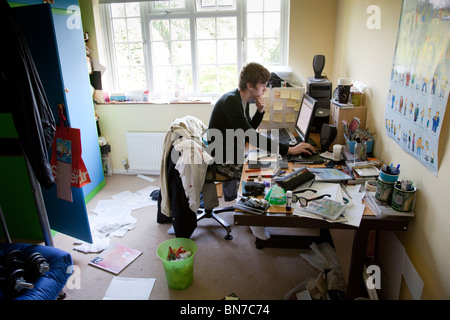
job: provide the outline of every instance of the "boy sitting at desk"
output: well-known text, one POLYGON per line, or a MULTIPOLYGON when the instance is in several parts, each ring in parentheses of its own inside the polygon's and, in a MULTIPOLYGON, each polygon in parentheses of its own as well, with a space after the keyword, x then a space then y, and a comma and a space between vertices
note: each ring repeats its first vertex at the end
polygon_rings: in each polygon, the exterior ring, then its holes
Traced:
POLYGON ((236 198, 236 186, 241 177, 244 161, 243 157, 245 148, 245 138, 253 137, 256 138, 257 147, 264 149, 270 152, 278 153, 282 155, 297 155, 303 153, 311 155, 315 148, 311 144, 303 142, 293 147, 279 143, 256 132, 256 130, 262 121, 264 114, 265 100, 263 96, 266 90, 267 84, 271 76, 270 72, 263 66, 257 63, 249 63, 241 70, 239 78, 239 88, 224 94, 216 103, 213 109, 209 123, 208 136, 209 142, 214 142, 220 134, 222 141, 222 145, 217 146, 220 142, 216 141, 215 147, 211 153, 217 166, 215 171, 234 180, 223 185, 225 200, 229 201, 236 198), (251 119, 249 112, 249 103, 253 98, 256 103, 257 110, 251 119), (243 135, 238 133, 243 131, 243 135))

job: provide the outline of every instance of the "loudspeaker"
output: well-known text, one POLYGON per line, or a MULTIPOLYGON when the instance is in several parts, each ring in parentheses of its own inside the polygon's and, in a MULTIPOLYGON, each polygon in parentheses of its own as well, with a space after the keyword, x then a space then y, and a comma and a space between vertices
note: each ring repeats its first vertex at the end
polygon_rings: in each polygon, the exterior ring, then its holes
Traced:
POLYGON ((329 148, 335 139, 337 135, 337 130, 336 126, 324 123, 322 126, 320 137, 321 149, 322 153, 323 152, 329 151, 329 148))
POLYGON ((317 79, 321 79, 322 77, 322 72, 324 68, 325 64, 325 56, 323 55, 315 55, 313 59, 313 67, 315 76, 313 76, 317 79))

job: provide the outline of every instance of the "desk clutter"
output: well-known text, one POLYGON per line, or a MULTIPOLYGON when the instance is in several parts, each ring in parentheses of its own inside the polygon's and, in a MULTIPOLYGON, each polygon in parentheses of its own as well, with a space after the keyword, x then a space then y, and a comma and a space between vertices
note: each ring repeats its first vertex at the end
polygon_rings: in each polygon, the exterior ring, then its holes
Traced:
POLYGON ((413 210, 416 192, 416 188, 411 180, 407 179, 399 180, 400 170, 400 165, 387 165, 375 157, 367 157, 363 160, 356 160, 349 151, 347 146, 342 146, 343 161, 337 162, 332 162, 333 166, 327 167, 309 166, 295 167, 299 164, 294 164, 290 168, 276 174, 267 174, 268 167, 259 173, 254 170, 248 170, 251 174, 243 174, 248 180, 242 182, 242 197, 236 204, 235 208, 249 213, 260 215, 275 213, 285 213, 324 219, 330 222, 341 222, 359 226, 366 203, 376 216, 414 216, 413 210))
MULTIPOLYGON (((235 209, 256 215, 284 213, 313 218, 318 219, 324 219, 331 222, 340 222, 351 225, 359 226, 365 207, 362 203, 364 193, 359 193, 359 186, 355 186, 349 187, 350 191, 345 188, 343 192, 340 182, 344 180, 338 180, 333 183, 319 181, 318 176, 305 166, 280 175, 269 175, 263 174, 259 175, 258 181, 242 181, 242 195, 235 205, 235 209)), ((329 169, 333 171, 340 171, 336 169, 329 169)))

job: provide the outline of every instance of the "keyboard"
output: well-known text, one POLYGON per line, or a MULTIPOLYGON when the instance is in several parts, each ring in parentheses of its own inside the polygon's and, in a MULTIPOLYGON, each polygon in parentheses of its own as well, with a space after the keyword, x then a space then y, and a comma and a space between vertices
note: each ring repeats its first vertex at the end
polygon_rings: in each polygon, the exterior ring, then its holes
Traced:
POLYGON ((303 155, 287 156, 287 160, 290 162, 293 162, 307 164, 323 164, 325 161, 325 159, 321 157, 321 156, 317 154, 312 154, 314 155, 303 155))

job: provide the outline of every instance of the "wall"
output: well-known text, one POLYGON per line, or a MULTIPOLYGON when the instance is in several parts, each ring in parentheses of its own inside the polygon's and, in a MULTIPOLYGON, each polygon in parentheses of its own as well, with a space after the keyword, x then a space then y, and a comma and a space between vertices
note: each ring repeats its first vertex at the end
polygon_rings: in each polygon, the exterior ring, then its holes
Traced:
POLYGON ((108 142, 111 146, 111 151, 110 156, 112 160, 113 173, 125 172, 122 163, 122 158, 127 157, 126 136, 126 132, 166 132, 170 127, 171 122, 176 118, 180 118, 189 115, 195 116, 208 125, 213 105, 209 104, 166 104, 162 105, 152 104, 105 104, 101 105, 97 105, 95 109, 98 116, 102 135, 105 136, 108 142))
POLYGON ((312 64, 314 55, 319 54, 325 55, 325 67, 323 71, 331 81, 334 62, 334 54, 336 19, 336 12, 337 4, 336 0, 322 0, 318 1, 304 0, 291 0, 290 5, 289 47, 289 64, 298 75, 304 80, 305 84, 308 76, 313 76, 314 72, 312 64))
MULTIPOLYGON (((450 299, 450 279, 448 275, 450 263, 448 252, 450 218, 447 201, 450 172, 450 162, 449 119, 448 110, 444 119, 439 146, 439 172, 437 178, 416 160, 402 151, 400 147, 385 134, 384 121, 385 102, 387 97, 391 66, 392 66, 401 9, 402 0, 338 0, 334 62, 333 69, 333 82, 336 83, 338 77, 349 77, 363 82, 369 85, 370 89, 364 99, 364 104, 368 107, 367 125, 377 132, 374 148, 375 155, 386 162, 401 163, 401 177, 410 177, 418 187, 418 191, 415 209, 416 217, 411 220, 409 231, 396 233, 413 264, 424 282, 423 299, 450 299), (378 5, 381 10, 381 29, 368 30, 366 23, 369 16, 366 12, 368 5, 378 5)), ((401 296, 407 298, 406 290, 402 290, 401 296)))

